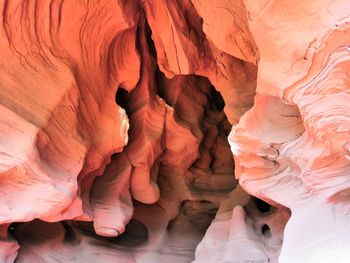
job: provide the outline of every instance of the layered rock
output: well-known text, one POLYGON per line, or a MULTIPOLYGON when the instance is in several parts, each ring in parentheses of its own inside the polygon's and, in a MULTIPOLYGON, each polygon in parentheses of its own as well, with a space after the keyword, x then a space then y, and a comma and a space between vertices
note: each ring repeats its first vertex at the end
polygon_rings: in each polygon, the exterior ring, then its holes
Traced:
POLYGON ((192 0, 92 1, 6 0, 1 4, 0 77, 0 193, 0 252, 1 262, 162 262, 347 262, 349 258, 348 218, 349 122, 349 29, 350 6, 346 0, 304 1, 212 1, 192 0))
POLYGON ((346 228, 349 221, 347 199, 349 162, 348 158, 349 128, 349 111, 347 87, 349 83, 349 37, 349 2, 342 1, 271 2, 259 7, 254 1, 247 1, 247 8, 250 12, 250 27, 260 53, 259 70, 254 107, 242 117, 238 125, 233 128, 229 139, 236 163, 236 176, 244 188, 250 193, 272 203, 288 207, 291 211, 291 217, 286 226, 281 254, 279 258, 279 262, 348 262, 349 240, 346 228), (271 41, 272 37, 279 41, 271 41))

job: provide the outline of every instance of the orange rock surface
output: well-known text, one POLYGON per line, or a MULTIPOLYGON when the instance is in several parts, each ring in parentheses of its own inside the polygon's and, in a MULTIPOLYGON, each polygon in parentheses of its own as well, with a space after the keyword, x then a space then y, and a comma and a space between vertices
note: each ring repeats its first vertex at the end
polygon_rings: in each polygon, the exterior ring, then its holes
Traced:
POLYGON ((5 0, 0 3, 0 223, 0 263, 67 262, 170 263, 175 262, 212 263, 274 262, 291 263, 350 262, 349 216, 350 161, 350 2, 345 0, 304 1, 250 0, 118 0, 88 0, 74 1, 52 0, 5 0))

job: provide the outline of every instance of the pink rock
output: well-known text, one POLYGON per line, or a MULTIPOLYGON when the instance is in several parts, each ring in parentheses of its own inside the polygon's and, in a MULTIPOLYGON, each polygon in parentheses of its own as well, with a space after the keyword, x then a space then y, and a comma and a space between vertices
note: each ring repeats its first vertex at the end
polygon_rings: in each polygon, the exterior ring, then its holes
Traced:
POLYGON ((98 262, 153 263, 192 262, 196 263, 251 262, 350 262, 349 220, 350 120, 350 48, 350 2, 345 0, 304 1, 230 0, 207 1, 199 0, 86 1, 4 0, 0 6, 1 17, 0 34, 0 262, 98 262))

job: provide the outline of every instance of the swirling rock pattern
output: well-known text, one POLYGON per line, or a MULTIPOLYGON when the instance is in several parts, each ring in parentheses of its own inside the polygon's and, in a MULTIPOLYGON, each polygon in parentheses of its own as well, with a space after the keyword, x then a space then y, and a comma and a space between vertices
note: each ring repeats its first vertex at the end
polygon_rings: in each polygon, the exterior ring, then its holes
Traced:
POLYGON ((123 262, 127 263, 188 262, 200 263, 249 262, 350 262, 349 216, 350 126, 350 74, 350 3, 345 0, 304 1, 248 0, 222 0, 214 1, 192 0, 87 0, 75 1, 53 0, 3 0, 0 5, 0 192, 0 262, 123 262))
POLYGON ((257 94, 253 108, 243 116, 238 124, 232 129, 229 140, 235 157, 236 170, 235 174, 246 191, 265 200, 276 206, 282 206, 291 210, 291 217, 285 227, 283 244, 279 258, 279 262, 347 262, 350 257, 349 251, 350 241, 346 230, 349 223, 348 211, 349 167, 348 149, 350 127, 348 123, 350 110, 348 89, 349 83, 349 3, 345 1, 308 1, 295 3, 290 1, 278 2, 273 0, 258 8, 253 1, 247 1, 247 9, 251 10, 250 27, 260 53, 259 70, 257 81, 257 94), (290 22, 292 16, 298 17, 297 21, 290 22), (282 37, 287 31, 290 37, 282 37), (268 41, 272 37, 279 41, 268 41))

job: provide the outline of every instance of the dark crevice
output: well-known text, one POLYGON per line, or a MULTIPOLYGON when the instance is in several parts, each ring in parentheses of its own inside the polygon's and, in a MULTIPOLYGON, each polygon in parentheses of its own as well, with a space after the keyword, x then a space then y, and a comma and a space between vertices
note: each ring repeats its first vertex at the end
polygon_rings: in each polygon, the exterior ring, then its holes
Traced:
POLYGON ((165 83, 166 78, 163 72, 161 72, 161 71, 157 65, 155 72, 155 78, 157 89, 157 94, 160 98, 165 99, 168 105, 173 106, 173 102, 169 101, 167 101, 166 98, 165 89, 161 88, 163 84, 164 85, 165 85, 164 81, 165 83))
POLYGON ((271 206, 271 205, 262 200, 258 198, 254 197, 254 203, 255 203, 258 210, 262 213, 266 213, 270 211, 272 207, 271 206))
POLYGON ((67 242, 75 244, 75 243, 79 243, 79 239, 78 241, 77 235, 75 231, 70 224, 65 221, 62 221, 61 223, 63 226, 65 230, 65 234, 64 241, 67 242))
POLYGON ((128 102, 129 98, 129 94, 128 91, 121 87, 119 87, 116 93, 115 98, 116 103, 121 107, 125 109, 127 109, 128 102))
POLYGON ((212 101, 214 104, 217 110, 218 111, 222 111, 224 109, 225 105, 225 103, 222 96, 221 97, 221 93, 216 90, 214 86, 211 86, 211 89, 212 101))
POLYGON ((157 54, 154 42, 152 39, 152 31, 146 20, 145 25, 145 31, 147 44, 150 55, 156 59, 157 59, 157 54))
POLYGON ((266 237, 271 237, 271 233, 270 228, 267 224, 264 224, 261 229, 262 234, 266 237))
POLYGON ((113 244, 125 247, 134 247, 139 246, 147 242, 148 238, 148 231, 147 227, 138 220, 133 219, 126 225, 125 232, 116 237, 107 237, 96 235, 95 231, 91 222, 80 222, 77 224, 77 228, 81 233, 83 235, 89 236, 97 240, 103 241, 110 244, 113 244))

